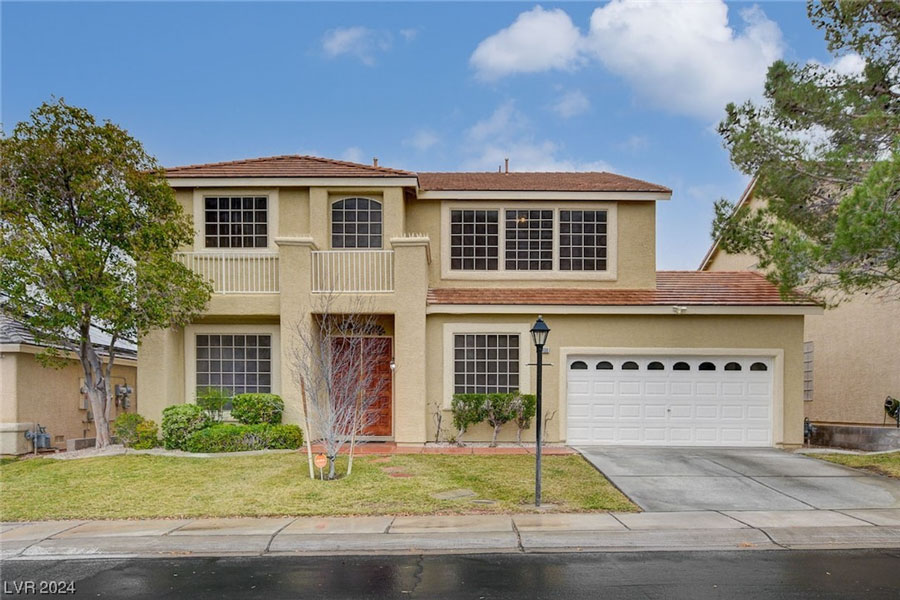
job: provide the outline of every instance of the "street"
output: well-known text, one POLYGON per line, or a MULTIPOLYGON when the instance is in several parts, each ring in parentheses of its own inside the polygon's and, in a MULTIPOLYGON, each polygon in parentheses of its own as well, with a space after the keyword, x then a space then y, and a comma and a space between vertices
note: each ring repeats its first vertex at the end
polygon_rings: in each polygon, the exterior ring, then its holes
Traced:
POLYGON ((188 598, 195 600, 218 598, 264 599, 351 598, 473 598, 477 599, 536 598, 656 598, 700 600, 706 598, 807 598, 864 599, 896 598, 900 589, 900 550, 816 551, 745 551, 719 552, 646 552, 591 554, 516 554, 468 555, 268 557, 127 559, 25 560, 7 561, 2 564, 2 597, 26 597, 39 595, 40 586, 54 581, 58 590, 81 598, 188 598))

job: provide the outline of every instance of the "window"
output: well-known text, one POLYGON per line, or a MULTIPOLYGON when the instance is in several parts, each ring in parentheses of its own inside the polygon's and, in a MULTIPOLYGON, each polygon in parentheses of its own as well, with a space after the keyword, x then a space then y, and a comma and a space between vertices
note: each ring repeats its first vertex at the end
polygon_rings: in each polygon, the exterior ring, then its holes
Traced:
POLYGON ((577 361, 573 362, 570 368, 572 370, 586 370, 587 368, 587 364, 583 361, 577 361))
POLYGON ((622 370, 638 370, 639 368, 638 364, 636 362, 632 361, 626 361, 622 366, 622 370))
POLYGON ((223 389, 231 395, 246 393, 271 393, 272 344, 270 335, 204 334, 196 336, 196 389, 210 387, 223 389))
POLYGON ((686 371, 690 370, 690 366, 688 363, 681 361, 677 362, 673 365, 673 370, 680 371, 686 371))
POLYGON ((811 340, 804 343, 804 388, 803 386, 804 401, 808 402, 813 400, 813 360, 814 344, 811 340))
POLYGON ((519 334, 467 334, 454 334, 454 393, 505 393, 519 390, 519 351, 520 343, 519 334))
POLYGON ((331 244, 332 248, 382 248, 382 206, 380 202, 368 198, 354 197, 337 201, 332 204, 332 240, 331 244))
POLYGON ((664 366, 661 362, 657 361, 653 361, 648 364, 648 370, 664 370, 664 366))
POLYGON ((612 370, 613 366, 611 362, 607 361, 601 361, 597 363, 596 368, 598 370, 612 370))
POLYGON ((499 266, 499 210, 451 210, 451 269, 458 270, 469 270, 490 271, 497 270, 499 266))
POLYGON ((727 371, 741 371, 742 369, 741 365, 739 363, 735 362, 729 362, 725 365, 724 370, 727 371))
POLYGON ((750 367, 750 371, 768 371, 767 367, 764 363, 760 362, 754 362, 750 367))
POLYGON ((699 366, 698 370, 703 371, 715 371, 716 367, 714 363, 710 362, 702 362, 699 366))
POLYGON ((607 245, 607 211, 603 210, 582 211, 578 210, 561 210, 559 228, 559 252, 560 256, 559 267, 560 271, 606 271, 607 245))
POLYGON ((264 248, 268 246, 268 198, 264 196, 242 197, 204 197, 205 229, 205 248, 264 248))
POLYGON ((553 210, 506 210, 505 215, 505 270, 553 270, 553 210))

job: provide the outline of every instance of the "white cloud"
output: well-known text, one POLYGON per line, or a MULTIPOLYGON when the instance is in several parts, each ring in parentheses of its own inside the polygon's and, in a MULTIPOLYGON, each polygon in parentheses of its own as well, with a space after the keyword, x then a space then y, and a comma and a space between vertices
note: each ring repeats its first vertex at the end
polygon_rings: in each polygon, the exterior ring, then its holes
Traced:
POLYGON ((502 166, 506 158, 510 158, 510 170, 515 171, 613 171, 612 167, 603 160, 579 160, 563 155, 564 148, 555 141, 536 139, 531 122, 526 115, 517 109, 514 102, 509 101, 500 105, 489 117, 477 122, 465 133, 465 148, 471 155, 462 163, 464 169, 493 171, 502 166))
POLYGON ((404 38, 405 41, 410 42, 414 40, 419 34, 419 30, 415 28, 406 28, 399 31, 400 35, 404 38))
POLYGON ((640 135, 632 135, 619 144, 620 147, 632 153, 636 153, 645 149, 649 146, 650 142, 646 136, 640 135))
POLYGON ((728 25, 728 5, 721 0, 702 2, 674 2, 614 0, 592 12, 588 33, 582 34, 562 10, 545 11, 539 7, 521 14, 511 26, 483 40, 472 55, 471 62, 480 77, 489 79, 517 73, 572 69, 589 60, 598 62, 630 83, 637 93, 647 101, 675 112, 711 119, 719 119, 727 102, 743 100, 760 95, 768 66, 782 56, 784 46, 780 28, 756 6, 740 11, 743 27, 739 33, 728 25))
POLYGON ((341 159, 346 161, 358 163, 364 163, 364 158, 363 151, 358 147, 350 147, 345 149, 341 156, 341 159))
POLYGON ((862 75, 866 65, 865 59, 855 53, 850 53, 835 58, 826 65, 815 59, 809 60, 807 64, 831 70, 842 76, 858 76, 862 75))
POLYGON ((426 151, 440 142, 440 138, 437 134, 430 130, 424 129, 420 129, 409 138, 408 138, 403 141, 405 145, 410 146, 422 152, 426 151))
POLYGON ((560 9, 547 10, 537 6, 531 10, 520 14, 513 24, 482 41, 469 59, 481 78, 494 79, 513 73, 526 73, 557 69, 572 69, 580 62, 579 51, 581 34, 566 12, 560 9))
POLYGON ((584 113, 588 111, 590 107, 590 102, 586 95, 580 90, 572 90, 562 95, 552 108, 557 114, 563 118, 570 118, 584 113))
POLYGON ((368 66, 373 66, 376 62, 376 56, 390 49, 392 42, 392 35, 386 31, 376 30, 361 26, 353 26, 333 29, 326 32, 322 39, 322 48, 326 56, 333 58, 345 55, 355 57, 368 66))

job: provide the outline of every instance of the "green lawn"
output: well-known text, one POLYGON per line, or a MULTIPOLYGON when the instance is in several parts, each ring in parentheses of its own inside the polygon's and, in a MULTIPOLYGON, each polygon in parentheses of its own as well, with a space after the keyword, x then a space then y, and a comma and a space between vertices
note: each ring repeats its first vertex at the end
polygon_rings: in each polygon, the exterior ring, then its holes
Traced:
MULTIPOLYGON (((374 456, 356 457, 352 477, 333 481, 309 480, 305 453, 203 459, 141 455, 130 455, 72 460, 35 459, 21 460, 0 466, 0 520, 91 519, 170 517, 293 515, 440 514, 499 512, 528 512, 533 509, 533 457, 524 455, 465 456, 455 455, 394 455, 387 459, 374 456), (496 500, 494 505, 475 504, 470 500, 436 500, 430 494, 466 487, 482 498, 496 500)), ((561 511, 633 511, 638 509, 579 455, 543 457, 543 500, 561 511)), ((339 471, 345 471, 345 463, 339 463, 339 471)))
POLYGON ((834 454, 814 455, 818 458, 851 467, 869 470, 884 475, 895 478, 900 478, 900 451, 886 454, 861 455, 845 454, 834 454))

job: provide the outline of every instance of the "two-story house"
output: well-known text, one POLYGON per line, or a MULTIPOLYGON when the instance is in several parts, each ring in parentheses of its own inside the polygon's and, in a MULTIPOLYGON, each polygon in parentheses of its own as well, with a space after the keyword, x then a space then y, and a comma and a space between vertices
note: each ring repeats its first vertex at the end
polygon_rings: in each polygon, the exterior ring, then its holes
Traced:
MULTIPOLYGON (((420 173, 305 156, 280 156, 167 169, 167 177, 184 209, 194 217, 196 238, 179 258, 212 280, 216 291, 203 317, 185 328, 156 332, 142 340, 137 364, 141 412, 156 421, 166 405, 194 400, 197 388, 217 385, 233 392, 266 391, 284 396, 287 421, 301 423, 300 392, 289 370, 298 323, 309 320, 323 294, 366 299, 367 310, 380 316, 378 331, 364 333, 385 341, 371 346, 392 364, 380 374, 390 379, 373 438, 414 445, 434 440, 438 412, 446 426, 453 393, 535 391, 535 351, 528 331, 539 314, 551 328, 543 387, 547 441, 574 444, 789 446, 803 443, 803 317, 821 310, 806 300, 783 301, 774 287, 756 273, 672 272, 656 271, 656 203, 669 200, 672 192, 663 186, 608 173, 420 173)), ((468 441, 490 439, 487 427, 466 433, 468 441)))

